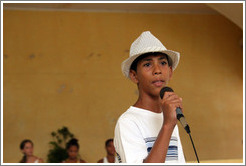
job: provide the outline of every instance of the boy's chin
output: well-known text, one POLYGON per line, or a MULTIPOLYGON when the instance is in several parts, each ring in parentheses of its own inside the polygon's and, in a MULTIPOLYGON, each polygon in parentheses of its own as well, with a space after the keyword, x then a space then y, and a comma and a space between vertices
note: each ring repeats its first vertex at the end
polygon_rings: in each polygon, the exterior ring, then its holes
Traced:
POLYGON ((165 87, 164 85, 160 87, 157 87, 153 90, 157 93, 160 94, 161 89, 165 87))
POLYGON ((160 97, 160 92, 162 88, 161 86, 161 88, 157 88, 152 91, 151 94, 153 97, 160 97))

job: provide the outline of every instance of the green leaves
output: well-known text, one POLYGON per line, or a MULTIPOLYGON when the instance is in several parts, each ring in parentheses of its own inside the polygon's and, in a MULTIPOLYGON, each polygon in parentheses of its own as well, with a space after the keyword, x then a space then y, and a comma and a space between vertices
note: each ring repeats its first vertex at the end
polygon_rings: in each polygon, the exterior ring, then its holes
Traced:
POLYGON ((68 156, 68 155, 65 149, 61 147, 57 146, 53 147, 55 148, 49 150, 48 157, 48 162, 53 163, 60 163, 65 160, 68 156))
POLYGON ((66 149, 66 146, 65 148, 68 139, 70 139, 74 137, 74 134, 71 133, 67 127, 63 126, 60 130, 59 128, 55 133, 55 131, 51 132, 51 136, 53 137, 53 141, 50 141, 49 144, 51 145, 51 149, 50 149, 48 154, 47 157, 47 162, 52 163, 60 163, 65 160, 68 156, 66 149))
POLYGON ((53 138, 54 137, 56 136, 56 132, 52 132, 51 134, 53 138))

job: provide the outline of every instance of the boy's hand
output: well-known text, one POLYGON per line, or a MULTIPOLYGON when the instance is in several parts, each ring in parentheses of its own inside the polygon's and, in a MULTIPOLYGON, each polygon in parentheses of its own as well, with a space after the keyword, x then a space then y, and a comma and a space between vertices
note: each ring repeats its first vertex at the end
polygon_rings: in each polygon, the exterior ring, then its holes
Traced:
POLYGON ((169 127, 170 128, 174 128, 177 122, 177 119, 176 108, 179 107, 182 109, 182 98, 181 98, 173 92, 165 92, 164 96, 161 102, 162 104, 162 108, 164 116, 164 122, 163 126, 169 127))

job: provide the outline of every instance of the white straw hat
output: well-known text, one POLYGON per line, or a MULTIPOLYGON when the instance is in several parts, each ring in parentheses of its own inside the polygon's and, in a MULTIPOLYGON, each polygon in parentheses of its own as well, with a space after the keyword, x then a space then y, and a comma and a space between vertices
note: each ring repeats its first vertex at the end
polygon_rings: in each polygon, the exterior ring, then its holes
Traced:
POLYGON ((130 48, 130 53, 129 58, 123 61, 121 65, 122 71, 125 76, 129 78, 129 73, 131 65, 136 58, 143 54, 151 52, 161 52, 167 54, 172 61, 172 70, 175 70, 179 62, 180 57, 180 53, 171 50, 167 50, 165 46, 154 36, 149 32, 151 31, 145 31, 133 42, 130 48))

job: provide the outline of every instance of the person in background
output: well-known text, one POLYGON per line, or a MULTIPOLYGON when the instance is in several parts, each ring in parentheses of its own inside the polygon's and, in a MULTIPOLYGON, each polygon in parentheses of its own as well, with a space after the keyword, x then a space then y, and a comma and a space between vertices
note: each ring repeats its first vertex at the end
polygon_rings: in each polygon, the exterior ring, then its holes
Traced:
POLYGON ((107 156, 99 160, 98 163, 118 163, 118 160, 116 156, 115 155, 116 153, 115 148, 113 143, 113 139, 108 139, 108 141, 107 139, 105 143, 105 147, 107 154, 107 156))
POLYGON ((22 159, 21 158, 20 163, 43 163, 43 159, 37 157, 33 155, 33 146, 34 146, 32 141, 28 139, 26 139, 22 141, 20 145, 20 149, 21 151, 24 155, 22 159))
POLYGON ((68 158, 64 161, 62 162, 65 163, 86 163, 86 162, 78 157, 79 147, 78 140, 74 138, 72 138, 66 145, 66 149, 68 154, 68 158))

